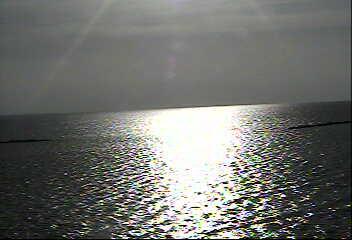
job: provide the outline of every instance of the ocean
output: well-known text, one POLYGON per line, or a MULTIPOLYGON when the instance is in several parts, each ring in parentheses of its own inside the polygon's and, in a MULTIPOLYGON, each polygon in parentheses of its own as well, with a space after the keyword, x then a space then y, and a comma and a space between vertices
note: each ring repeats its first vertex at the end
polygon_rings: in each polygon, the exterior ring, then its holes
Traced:
POLYGON ((323 103, 255 105, 169 109, 113 113, 59 114, 12 116, 0 116, 0 237, 23 238, 231 238, 253 237, 292 238, 314 237, 351 238, 351 124, 347 122, 351 120, 351 102, 323 103), (329 122, 346 122, 341 124, 319 125, 329 122))

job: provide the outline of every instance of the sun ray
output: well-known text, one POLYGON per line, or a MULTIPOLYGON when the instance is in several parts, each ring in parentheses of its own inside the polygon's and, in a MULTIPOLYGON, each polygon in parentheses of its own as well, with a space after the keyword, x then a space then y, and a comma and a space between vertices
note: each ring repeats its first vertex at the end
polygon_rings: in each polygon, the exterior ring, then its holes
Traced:
POLYGON ((77 34, 76 38, 73 40, 71 45, 67 49, 64 53, 57 61, 53 68, 49 73, 44 82, 40 87, 36 94, 33 98, 33 103, 31 104, 35 105, 34 102, 37 102, 41 100, 42 94, 47 92, 50 88, 51 84, 55 80, 57 76, 68 64, 70 60, 73 55, 79 48, 84 42, 94 26, 102 15, 103 15, 105 11, 111 4, 111 0, 103 0, 100 6, 95 13, 89 20, 81 29, 77 34))

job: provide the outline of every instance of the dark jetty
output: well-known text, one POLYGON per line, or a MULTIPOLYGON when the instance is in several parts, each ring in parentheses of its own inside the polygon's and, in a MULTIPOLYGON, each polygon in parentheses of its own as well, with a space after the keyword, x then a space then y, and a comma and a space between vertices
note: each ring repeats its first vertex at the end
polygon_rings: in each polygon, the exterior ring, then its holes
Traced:
POLYGON ((26 143, 41 142, 47 142, 52 140, 46 139, 26 139, 24 140, 12 140, 4 141, 0 141, 0 144, 18 143, 26 143))
POLYGON ((314 124, 300 125, 292 127, 287 128, 291 130, 294 129, 300 129, 316 127, 327 126, 332 125, 343 124, 347 124, 352 122, 350 121, 343 121, 339 122, 330 122, 314 124))

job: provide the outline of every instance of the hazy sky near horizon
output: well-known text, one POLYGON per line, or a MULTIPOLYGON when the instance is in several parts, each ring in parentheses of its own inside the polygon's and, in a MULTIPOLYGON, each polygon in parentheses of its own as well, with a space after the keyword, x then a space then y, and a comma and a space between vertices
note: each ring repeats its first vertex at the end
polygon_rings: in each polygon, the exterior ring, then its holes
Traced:
POLYGON ((0 114, 10 114, 56 112, 113 111, 132 109, 183 106, 261 103, 351 100, 350 0, 136 0, 1 0, 0 5, 0 114))

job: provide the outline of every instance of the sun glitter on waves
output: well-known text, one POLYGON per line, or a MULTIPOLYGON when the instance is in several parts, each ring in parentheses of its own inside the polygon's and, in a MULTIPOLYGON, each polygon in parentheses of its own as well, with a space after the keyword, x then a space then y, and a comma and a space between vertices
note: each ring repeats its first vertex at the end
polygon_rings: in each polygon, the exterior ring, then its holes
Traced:
POLYGON ((160 151, 160 160, 166 164, 163 174, 163 181, 159 184, 168 189, 167 197, 158 205, 170 207, 159 218, 154 220, 157 225, 163 227, 165 231, 171 232, 174 237, 196 237, 198 233, 211 229, 217 222, 213 220, 224 218, 219 210, 226 201, 234 197, 230 189, 225 189, 221 182, 228 181, 229 187, 232 182, 228 180, 231 175, 229 152, 240 143, 240 139, 235 137, 231 130, 234 124, 234 120, 229 112, 225 112, 220 108, 203 108, 181 109, 160 111, 151 122, 151 133, 159 138, 162 143, 158 147, 160 151))

